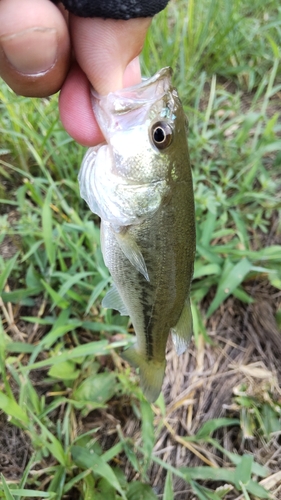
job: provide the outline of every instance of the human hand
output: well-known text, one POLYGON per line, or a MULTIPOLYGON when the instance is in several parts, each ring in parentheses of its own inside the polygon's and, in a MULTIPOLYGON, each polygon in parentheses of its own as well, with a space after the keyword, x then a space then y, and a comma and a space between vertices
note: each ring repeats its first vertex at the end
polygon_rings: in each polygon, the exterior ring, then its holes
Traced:
POLYGON ((33 97, 41 97, 50 95, 61 89, 59 104, 61 119, 66 130, 77 142, 88 146, 98 144, 103 138, 93 113, 90 98, 90 84, 101 95, 139 82, 141 78, 139 62, 137 57, 141 50, 151 18, 132 19, 128 21, 96 18, 81 18, 71 14, 47 0, 0 0, 0 75, 17 94, 33 97))

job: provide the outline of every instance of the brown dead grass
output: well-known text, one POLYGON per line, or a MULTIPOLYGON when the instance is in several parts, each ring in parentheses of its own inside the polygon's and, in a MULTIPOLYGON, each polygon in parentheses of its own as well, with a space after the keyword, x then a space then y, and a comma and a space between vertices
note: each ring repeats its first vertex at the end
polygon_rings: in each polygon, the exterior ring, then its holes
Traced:
MULTIPOLYGON (((247 290, 255 299, 255 303, 248 306, 231 298, 215 313, 208 323, 208 332, 215 345, 206 344, 201 338, 201 344, 197 350, 193 344, 188 352, 178 360, 172 350, 169 354, 169 362, 164 387, 167 404, 167 424, 165 434, 160 437, 155 449, 163 459, 176 467, 206 465, 226 467, 230 465, 228 460, 209 445, 193 445, 193 451, 187 443, 181 441, 180 437, 195 434, 206 420, 222 417, 239 417, 240 408, 234 401, 234 397, 239 394, 241 386, 245 387, 245 394, 256 399, 258 403, 281 402, 281 367, 280 363, 281 347, 281 335, 276 326, 275 313, 281 302, 281 292, 276 290, 265 281, 254 285, 247 285, 247 290)), ((258 434, 246 440, 239 427, 235 427, 230 430, 219 431, 216 436, 225 449, 240 454, 251 452, 258 462, 269 467, 271 473, 280 472, 281 452, 278 435, 273 436, 268 443, 258 434)), ((184 484, 179 480, 175 480, 175 491, 184 490, 184 484)), ((152 476, 157 479, 157 467, 153 467, 152 476)), ((184 495, 177 495, 177 499, 188 498, 184 495)), ((229 498, 237 498, 229 494, 229 498)))
MULTIPOLYGON (((258 405, 281 405, 281 333, 276 326, 275 313, 281 305, 281 292, 265 281, 247 283, 244 288, 255 300, 254 304, 248 305, 230 297, 212 317, 207 324, 207 331, 213 343, 206 343, 201 336, 199 347, 192 342, 187 352, 178 358, 170 344, 168 349, 166 374, 163 387, 166 405, 166 416, 153 453, 174 467, 207 465, 217 467, 228 467, 232 466, 227 457, 208 444, 201 444, 186 442, 183 437, 196 434, 204 422, 219 417, 239 418, 241 409, 235 401, 235 397, 240 394, 243 386, 243 394, 255 400, 258 405)), ((214 435, 225 449, 238 454, 251 453, 257 462, 268 467, 269 475, 260 482, 275 494, 275 498, 281 498, 281 459, 280 432, 274 433, 267 440, 257 426, 252 436, 247 437, 246 430, 234 425, 234 427, 217 431, 214 435)), ((124 397, 121 401, 114 399, 107 411, 90 413, 78 426, 84 431, 99 426, 98 438, 103 450, 118 442, 118 428, 122 429, 122 434, 141 446, 141 433, 140 422, 132 412, 130 401, 124 397)), ((162 494, 166 473, 155 463, 149 473, 151 483, 158 494, 162 494)), ((191 500, 194 496, 183 481, 174 477, 174 491, 176 500, 191 500)), ((123 455, 118 458, 118 465, 124 469, 126 476, 129 480, 138 480, 138 475, 123 455)), ((155 407, 155 428, 163 420, 155 407)), ((230 500, 241 498, 233 490, 226 498, 230 500)), ((215 488, 220 485, 209 483, 208 486, 215 488)))

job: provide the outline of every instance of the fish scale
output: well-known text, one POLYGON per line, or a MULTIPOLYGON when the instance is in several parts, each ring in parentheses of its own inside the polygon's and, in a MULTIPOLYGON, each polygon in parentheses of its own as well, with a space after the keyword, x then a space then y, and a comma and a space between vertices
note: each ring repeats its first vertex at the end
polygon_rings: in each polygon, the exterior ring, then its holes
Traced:
POLYGON ((171 83, 171 69, 165 68, 151 78, 134 87, 101 97, 94 95, 93 108, 107 143, 98 148, 91 148, 84 158, 79 176, 81 196, 86 200, 90 208, 101 217, 102 250, 105 262, 113 279, 114 286, 108 293, 103 302, 104 307, 112 307, 130 316, 136 335, 136 343, 123 353, 123 357, 140 370, 140 381, 145 396, 151 402, 156 400, 161 390, 166 364, 165 354, 168 336, 171 332, 178 354, 186 349, 192 333, 192 321, 189 297, 195 253, 195 231, 193 191, 185 125, 186 121, 179 98, 171 83))

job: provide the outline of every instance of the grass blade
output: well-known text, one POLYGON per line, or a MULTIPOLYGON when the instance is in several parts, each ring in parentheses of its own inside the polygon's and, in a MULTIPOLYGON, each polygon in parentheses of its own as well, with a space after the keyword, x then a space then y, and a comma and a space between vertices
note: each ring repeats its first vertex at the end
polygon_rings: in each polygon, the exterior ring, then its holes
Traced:
POLYGON ((7 280, 9 277, 14 268, 15 265, 19 254, 18 253, 14 255, 14 257, 7 261, 5 266, 2 270, 0 274, 0 295, 3 290, 7 280))
POLYGON ((102 341, 91 342, 87 344, 81 345, 73 349, 65 351, 58 355, 56 355, 45 360, 40 361, 27 366, 21 366, 22 373, 23 372, 53 365, 58 364, 65 361, 82 357, 93 356, 100 356, 109 354, 110 350, 117 347, 121 347, 127 345, 127 342, 117 342, 110 344, 105 340, 100 340, 102 341))
POLYGON ((15 499, 11 493, 9 488, 7 484, 3 475, 2 473, 1 475, 1 480, 3 487, 4 492, 6 500, 15 500, 15 499))
POLYGON ((220 305, 243 281, 245 277, 251 269, 252 265, 248 259, 244 258, 232 268, 232 269, 227 275, 223 277, 218 286, 216 294, 208 309, 207 313, 207 317, 210 317, 211 315, 220 305))
POLYGON ((53 220, 52 211, 50 207, 53 188, 54 187, 50 186, 42 208, 42 228, 44 243, 45 243, 46 253, 51 267, 54 268, 55 264, 56 254, 56 247, 53 236, 53 220))
POLYGON ((116 476, 110 466, 104 461, 102 456, 97 455, 93 450, 88 450, 79 446, 71 446, 71 452, 74 462, 80 467, 93 470, 94 473, 106 479, 118 492, 124 500, 126 500, 126 496, 122 489, 116 476))
POLYGON ((236 487, 239 488, 241 487, 241 483, 245 485, 251 480, 251 474, 253 461, 253 457, 250 455, 244 455, 242 458, 241 462, 239 464, 236 469, 235 475, 236 487))
POLYGON ((152 410, 151 406, 147 401, 143 400, 141 403, 142 430, 143 451, 146 459, 146 470, 149 465, 154 444, 155 444, 155 434, 153 422, 154 422, 154 414, 152 410))
POLYGON ((166 475, 165 485, 164 490, 163 500, 174 500, 173 488, 172 475, 170 471, 168 471, 166 475))
POLYGON ((0 392, 0 408, 10 417, 12 417, 19 421, 27 427, 29 423, 29 419, 26 412, 21 408, 15 400, 11 397, 6 396, 3 392, 0 392))

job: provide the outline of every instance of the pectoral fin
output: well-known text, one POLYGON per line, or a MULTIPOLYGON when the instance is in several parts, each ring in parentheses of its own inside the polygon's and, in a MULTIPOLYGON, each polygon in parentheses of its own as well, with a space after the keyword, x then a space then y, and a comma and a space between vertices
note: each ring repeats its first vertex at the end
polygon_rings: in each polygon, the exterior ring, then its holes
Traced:
POLYGON ((150 281, 146 265, 141 251, 139 247, 135 241, 126 232, 125 234, 121 232, 119 233, 116 232, 115 235, 118 243, 123 252, 127 258, 136 269, 144 276, 147 281, 150 281))
POLYGON ((192 335, 193 329, 192 316, 189 298, 185 303, 180 317, 178 322, 176 326, 171 329, 172 337, 175 348, 178 355, 180 355, 184 353, 188 346, 192 335))
POLYGON ((124 316, 128 316, 129 315, 126 307, 115 285, 113 284, 112 286, 106 294, 102 301, 102 307, 119 311, 120 314, 124 316))

